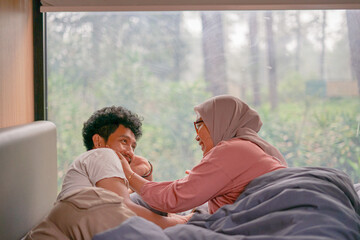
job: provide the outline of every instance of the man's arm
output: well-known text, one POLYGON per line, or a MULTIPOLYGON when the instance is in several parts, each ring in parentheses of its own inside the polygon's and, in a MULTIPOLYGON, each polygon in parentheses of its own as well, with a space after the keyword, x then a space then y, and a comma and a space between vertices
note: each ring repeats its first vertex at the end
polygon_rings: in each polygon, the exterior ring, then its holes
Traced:
POLYGON ((159 226, 164 229, 168 227, 173 226, 180 223, 185 223, 189 220, 192 215, 183 216, 177 215, 173 215, 170 217, 165 217, 158 215, 147 209, 132 202, 129 196, 128 190, 125 184, 123 179, 116 177, 111 178, 106 178, 101 180, 96 183, 96 186, 109 190, 115 193, 124 198, 124 202, 127 206, 130 209, 138 215, 148 220, 153 222, 159 226))
POLYGON ((134 155, 134 156, 130 164, 131 169, 137 174, 150 181, 153 181, 153 176, 152 171, 153 173, 153 167, 151 163, 146 158, 139 156, 134 155))

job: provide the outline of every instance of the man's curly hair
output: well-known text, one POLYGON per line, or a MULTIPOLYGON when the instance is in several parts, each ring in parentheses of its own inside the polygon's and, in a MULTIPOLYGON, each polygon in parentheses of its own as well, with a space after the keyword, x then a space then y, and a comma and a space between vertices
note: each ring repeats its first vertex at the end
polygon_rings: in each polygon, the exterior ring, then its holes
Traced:
POLYGON ((99 134, 106 142, 112 133, 116 131, 120 124, 129 129, 134 133, 136 139, 140 138, 142 134, 142 128, 141 130, 142 123, 138 115, 134 113, 124 107, 118 106, 113 106, 109 107, 105 107, 101 109, 94 112, 88 120, 84 123, 82 131, 83 141, 85 146, 87 150, 92 150, 94 146, 92 138, 94 134, 99 134))

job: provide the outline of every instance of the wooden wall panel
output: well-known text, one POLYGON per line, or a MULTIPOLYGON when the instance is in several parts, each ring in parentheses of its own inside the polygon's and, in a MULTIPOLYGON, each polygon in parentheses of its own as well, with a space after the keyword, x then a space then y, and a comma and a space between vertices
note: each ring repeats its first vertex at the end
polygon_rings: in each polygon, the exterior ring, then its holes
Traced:
POLYGON ((33 43, 32 8, 32 0, 0 0, 0 128, 32 122, 34 119, 33 68, 33 43))

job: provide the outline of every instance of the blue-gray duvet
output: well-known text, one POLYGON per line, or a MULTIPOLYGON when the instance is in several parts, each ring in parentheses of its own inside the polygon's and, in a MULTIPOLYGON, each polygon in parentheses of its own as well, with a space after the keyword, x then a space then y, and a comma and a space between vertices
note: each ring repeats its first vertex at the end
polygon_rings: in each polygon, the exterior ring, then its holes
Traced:
POLYGON ((138 217, 130 218, 118 227, 97 235, 92 239, 97 240, 138 239, 149 239, 153 240, 170 239, 198 239, 215 240, 228 239, 251 240, 354 240, 360 240, 360 202, 352 184, 347 175, 340 171, 328 168, 308 168, 290 168, 278 170, 264 175, 253 180, 246 188, 234 204, 224 206, 212 215, 206 214, 195 214, 187 224, 181 224, 163 230, 153 223, 138 217))

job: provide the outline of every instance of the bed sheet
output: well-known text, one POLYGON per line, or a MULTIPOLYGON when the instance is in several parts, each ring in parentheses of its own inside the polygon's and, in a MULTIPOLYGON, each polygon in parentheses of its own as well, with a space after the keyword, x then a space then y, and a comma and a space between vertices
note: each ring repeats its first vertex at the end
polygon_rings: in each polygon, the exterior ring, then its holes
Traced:
POLYGON ((234 204, 224 206, 212 215, 206 214, 195 214, 187 224, 181 224, 163 230, 151 222, 139 217, 132 217, 116 228, 94 236, 93 240, 140 239, 170 239, 174 240, 187 239, 211 239, 268 240, 331 240, 360 240, 360 201, 352 183, 345 173, 331 168, 318 168, 308 167, 306 168, 290 168, 278 170, 264 175, 253 180, 247 187, 234 204))

